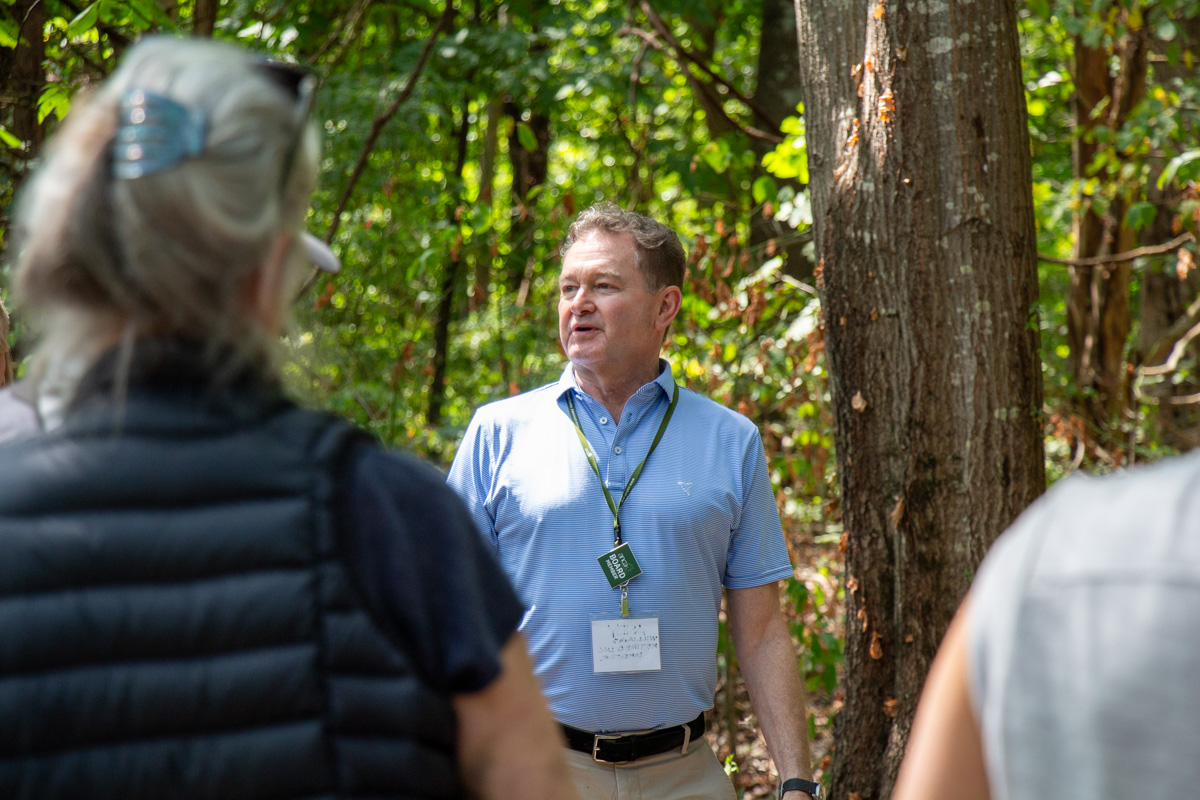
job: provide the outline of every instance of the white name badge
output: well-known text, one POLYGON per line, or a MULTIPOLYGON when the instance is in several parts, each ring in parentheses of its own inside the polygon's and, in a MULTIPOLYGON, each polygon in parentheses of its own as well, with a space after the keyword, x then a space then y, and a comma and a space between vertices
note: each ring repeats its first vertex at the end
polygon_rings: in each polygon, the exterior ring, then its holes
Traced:
POLYGON ((661 659, 658 615, 654 613, 640 613, 624 617, 617 615, 593 615, 591 621, 593 661, 594 673, 616 673, 654 671, 661 670, 661 659))

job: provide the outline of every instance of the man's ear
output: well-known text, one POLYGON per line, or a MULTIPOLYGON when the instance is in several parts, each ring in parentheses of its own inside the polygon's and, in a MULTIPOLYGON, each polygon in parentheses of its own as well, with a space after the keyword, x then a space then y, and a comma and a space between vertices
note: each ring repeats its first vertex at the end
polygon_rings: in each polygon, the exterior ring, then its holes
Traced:
POLYGON ((679 286, 668 286, 661 290, 656 326, 660 330, 665 332, 680 310, 682 299, 682 294, 679 286))
POLYGON ((259 321, 267 332, 274 336, 281 332, 285 305, 283 295, 289 255, 295 242, 295 236, 289 232, 278 234, 261 266, 247 278, 246 287, 248 311, 259 321))

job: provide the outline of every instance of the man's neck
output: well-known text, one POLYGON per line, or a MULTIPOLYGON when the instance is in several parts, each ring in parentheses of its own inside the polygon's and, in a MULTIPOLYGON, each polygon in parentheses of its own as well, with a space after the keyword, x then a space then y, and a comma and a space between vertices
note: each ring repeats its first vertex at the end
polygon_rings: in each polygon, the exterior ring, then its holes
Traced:
POLYGON ((652 367, 633 374, 626 374, 618 376, 605 376, 584 368, 573 365, 574 375, 579 388, 606 408, 610 413, 614 421, 619 420, 626 402, 639 389, 659 376, 659 364, 657 359, 652 367))

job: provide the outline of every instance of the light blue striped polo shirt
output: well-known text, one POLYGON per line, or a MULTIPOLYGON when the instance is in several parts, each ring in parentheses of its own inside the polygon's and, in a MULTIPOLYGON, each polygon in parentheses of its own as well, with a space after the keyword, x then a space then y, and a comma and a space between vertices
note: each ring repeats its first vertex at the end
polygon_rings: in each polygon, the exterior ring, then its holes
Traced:
POLYGON ((611 514, 567 411, 565 393, 573 392, 580 421, 615 500, 647 452, 667 408, 674 385, 669 363, 660 361, 660 377, 640 388, 627 402, 620 421, 578 387, 569 364, 557 383, 481 407, 473 416, 448 477, 492 545, 528 611, 521 627, 553 715, 563 723, 590 731, 628 731, 679 725, 712 706, 717 676, 715 660, 721 587, 750 588, 792 575, 758 430, 748 419, 683 387, 667 430, 621 510, 622 531, 644 572, 629 584, 630 611, 659 613, 662 668, 659 672, 596 674, 592 671, 591 614, 619 612, 619 591, 609 586, 596 559, 613 547, 611 514))

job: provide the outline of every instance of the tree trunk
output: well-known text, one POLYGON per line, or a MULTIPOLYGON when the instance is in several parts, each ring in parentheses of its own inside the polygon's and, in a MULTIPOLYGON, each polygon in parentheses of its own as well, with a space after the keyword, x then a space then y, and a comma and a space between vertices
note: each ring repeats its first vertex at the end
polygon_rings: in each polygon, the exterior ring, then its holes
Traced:
POLYGON ((1042 399, 1035 306, 1037 294, 1036 240, 1015 2, 952 4, 831 0, 796 0, 818 263, 834 407, 848 574, 845 703, 836 725, 831 797, 873 800, 889 797, 928 666, 979 562, 995 537, 1043 490, 1045 477, 1039 419, 1042 399))
POLYGON ((38 101, 45 84, 43 28, 46 20, 45 4, 37 0, 16 0, 10 12, 19 26, 20 34, 19 42, 12 55, 11 70, 8 74, 7 93, 12 99, 12 121, 9 130, 26 145, 23 156, 27 161, 32 159, 39 150, 44 131, 38 120, 38 101))
POLYGON ((14 380, 15 366, 9 344, 10 323, 8 313, 2 298, 0 298, 0 388, 6 386, 14 380))
MULTIPOLYGON (((503 103, 494 99, 488 102, 487 120, 480 163, 480 185, 479 204, 492 210, 496 167, 496 158, 500 127, 504 118, 503 103)), ((485 255, 481 254, 475 261, 474 286, 470 302, 470 310, 475 311, 487 308, 489 301, 492 258, 490 254, 485 255)), ((494 232, 489 235, 494 237, 494 232)))
MULTIPOLYGON (((1153 259, 1142 274, 1139 287, 1140 306, 1138 320, 1137 360, 1140 366, 1152 367, 1147 358, 1160 340, 1183 315, 1200 293, 1200 277, 1194 269, 1185 275, 1177 275, 1176 260, 1172 255, 1153 259)), ((1165 165, 1165 159, 1157 158, 1152 161, 1152 170, 1146 185, 1146 200, 1158 207, 1155 222, 1140 232, 1138 245, 1158 245, 1175 237, 1172 223, 1178 211, 1178 199, 1171 187, 1161 190, 1157 188, 1157 179, 1165 165)), ((1173 449, 1184 451, 1200 446, 1200 408, 1193 404, 1180 405, 1165 402, 1158 405, 1156 413, 1163 441, 1173 449)), ((1165 56, 1168 42, 1154 41, 1150 47, 1158 57, 1154 64, 1154 83, 1170 90, 1177 79, 1188 80, 1194 74, 1181 59, 1172 65, 1165 56)), ((1167 376, 1158 386, 1143 390, 1158 397, 1185 396, 1200 393, 1200 381, 1190 372, 1180 379, 1179 373, 1167 376)), ((1200 44, 1200 16, 1179 23, 1180 45, 1194 52, 1200 44)), ((1194 340, 1188 351, 1193 359, 1200 353, 1194 340)), ((1163 357, 1157 360, 1160 364, 1167 359, 1163 357)))
MULTIPOLYGON (((1131 265, 1127 262, 1097 267, 1070 267, 1070 286, 1068 300, 1068 342, 1071 352, 1067 363, 1079 392, 1078 409, 1094 434, 1108 437, 1125 405, 1125 346, 1131 331, 1130 298, 1131 265)), ((1078 36, 1074 42, 1074 113, 1078 132, 1073 145, 1073 175, 1081 184, 1089 178, 1089 169, 1101 147, 1083 132, 1102 126, 1118 130, 1144 93, 1147 67, 1147 49, 1142 39, 1126 37, 1115 52, 1085 46, 1078 36), (1120 67, 1116 77, 1110 73, 1110 63, 1116 55, 1120 67)), ((1126 203, 1114 199, 1103 214, 1099 214, 1085 195, 1075 219, 1074 258, 1079 259, 1108 255, 1130 249, 1134 244, 1133 233, 1122 226, 1126 203)))
POLYGON ((534 188, 543 184, 547 178, 550 140, 550 120, 548 115, 537 109, 532 109, 527 123, 522 121, 523 111, 515 102, 505 103, 505 111, 513 120, 513 129, 509 139, 509 153, 512 170, 512 191, 515 217, 511 226, 512 260, 513 269, 510 275, 510 285, 517 293, 517 306, 523 306, 528 297, 536 264, 533 248, 538 222, 530 196, 534 188), (527 125, 534 135, 536 149, 527 149, 520 139, 518 125, 527 125))
MULTIPOLYGON (((448 359, 450 325, 453 314, 454 300, 461 271, 463 256, 463 236, 459 234, 449 253, 441 288, 435 323, 433 370, 427 408, 426 421, 430 428, 437 428, 441 422, 445 393, 446 374, 448 359)), ((457 146, 455 175, 457 180, 454 197, 450 209, 450 220, 455 223, 461 214, 463 178, 465 169, 470 125, 468 109, 470 98, 464 97, 461 104, 461 114, 454 134, 457 146)))
MULTIPOLYGON (((799 73, 799 51, 795 28, 795 12, 792 0, 763 0, 762 22, 754 99, 758 107, 767 114, 769 118, 756 117, 756 125, 765 130, 777 130, 783 119, 796 115, 796 108, 801 99, 799 73)), ((802 280, 811 280, 814 264, 801 253, 804 243, 797 231, 772 216, 767 217, 757 209, 752 215, 750 223, 750 244, 753 251, 759 253, 766 249, 767 242, 773 239, 779 252, 785 253, 784 269, 789 275, 802 280)), ((754 173, 755 178, 766 173, 760 165, 763 156, 774 148, 773 143, 754 137, 750 143, 758 158, 754 173)), ((779 184, 790 185, 799 195, 806 187, 797 180, 780 180, 779 184)))
POLYGON ((219 0, 196 0, 193 16, 193 36, 211 38, 214 32, 219 8, 219 0))

